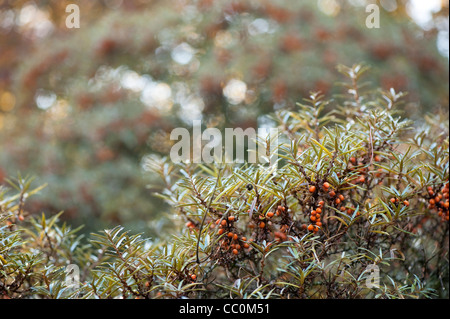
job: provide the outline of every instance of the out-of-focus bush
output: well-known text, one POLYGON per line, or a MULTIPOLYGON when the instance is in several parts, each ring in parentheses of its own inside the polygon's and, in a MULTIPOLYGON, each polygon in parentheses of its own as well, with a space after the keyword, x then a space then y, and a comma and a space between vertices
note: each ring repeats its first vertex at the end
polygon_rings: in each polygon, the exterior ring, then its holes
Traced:
POLYGON ((390 13, 381 6, 381 29, 368 29, 365 24, 367 15, 364 0, 357 6, 355 1, 92 1, 77 1, 81 14, 81 29, 66 29, 65 22, 67 1, 0 1, 0 180, 4 171, 10 175, 18 170, 35 175, 50 186, 28 207, 32 212, 66 210, 65 218, 75 219, 92 227, 119 222, 153 234, 164 227, 140 222, 154 219, 160 211, 161 203, 151 198, 151 190, 145 187, 150 182, 140 169, 141 158, 150 153, 166 154, 171 145, 169 134, 172 128, 191 125, 194 119, 202 119, 205 127, 254 127, 268 124, 266 113, 293 107, 298 97, 307 95, 310 90, 319 90, 325 93, 337 92, 331 84, 337 79, 336 63, 352 64, 361 60, 372 66, 374 78, 383 88, 410 91, 404 106, 411 118, 420 118, 423 111, 437 112, 440 107, 448 105, 448 60, 436 50, 437 29, 448 17, 448 6, 435 16, 436 26, 425 31, 415 24, 406 13, 407 1, 395 1, 390 13))

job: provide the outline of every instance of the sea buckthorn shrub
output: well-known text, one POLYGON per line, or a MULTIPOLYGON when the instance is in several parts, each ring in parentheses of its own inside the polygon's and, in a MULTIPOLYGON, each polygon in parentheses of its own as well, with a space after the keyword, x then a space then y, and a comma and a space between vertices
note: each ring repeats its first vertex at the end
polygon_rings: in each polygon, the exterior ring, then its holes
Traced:
MULTIPOLYGON (((120 226, 93 234, 86 241, 65 225, 59 226, 55 216, 47 221, 44 215, 38 219, 25 215, 21 202, 29 196, 22 180, 17 189, 20 194, 1 198, 0 257, 0 293, 5 298, 23 297, 48 298, 297 298, 448 298, 449 170, 448 114, 426 115, 421 123, 413 122, 397 110, 404 93, 375 90, 360 81, 368 69, 360 64, 351 67, 339 66, 338 70, 345 75, 344 94, 329 99, 320 93, 313 93, 295 109, 277 111, 272 117, 280 129, 277 165, 224 163, 206 164, 172 163, 169 159, 150 157, 145 165, 150 172, 159 174, 164 186, 159 196, 168 203, 169 215, 178 231, 163 238, 148 238, 129 232, 120 226), (80 287, 67 286, 66 266, 75 263, 80 269, 80 287)), ((272 139, 259 139, 259 143, 268 150, 272 139)))

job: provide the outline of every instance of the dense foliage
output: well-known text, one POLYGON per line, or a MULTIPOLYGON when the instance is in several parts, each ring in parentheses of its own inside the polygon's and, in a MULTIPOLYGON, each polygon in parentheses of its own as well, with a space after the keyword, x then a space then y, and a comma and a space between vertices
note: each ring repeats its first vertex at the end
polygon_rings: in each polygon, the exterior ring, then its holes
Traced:
MULTIPOLYGON (((359 83, 367 67, 356 65, 352 67, 339 66, 338 70, 348 78, 345 96, 334 96, 331 100, 319 93, 314 93, 294 109, 277 111, 273 115, 281 130, 278 166, 239 164, 173 164, 168 160, 154 156, 147 159, 146 169, 159 174, 164 188, 160 196, 172 207, 174 223, 179 231, 162 240, 133 234, 120 226, 90 235, 87 241, 66 225, 57 223, 58 215, 49 218, 29 216, 23 202, 33 193, 27 180, 10 181, 14 188, 0 192, 0 293, 5 298, 262 298, 419 298, 448 297, 449 281, 449 142, 448 119, 427 115, 423 122, 415 122, 402 115, 397 108, 404 94, 394 91, 373 90, 359 83), (65 268, 70 264, 79 266, 81 284, 77 289, 67 285, 65 268), (368 280, 375 265, 379 268, 380 286, 369 286, 368 280)), ((259 140, 263 146, 271 142, 268 138, 259 140)))

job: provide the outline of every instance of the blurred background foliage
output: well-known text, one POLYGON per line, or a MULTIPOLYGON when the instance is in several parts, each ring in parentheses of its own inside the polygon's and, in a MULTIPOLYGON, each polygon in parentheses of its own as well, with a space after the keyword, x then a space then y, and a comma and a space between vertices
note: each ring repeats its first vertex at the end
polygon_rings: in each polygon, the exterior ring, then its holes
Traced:
POLYGON ((331 84, 340 78, 335 65, 363 62, 372 67, 371 80, 383 88, 409 92, 404 107, 408 117, 420 120, 426 112, 448 116, 448 34, 449 12, 448 1, 381 0, 376 2, 381 7, 381 28, 372 30, 366 27, 366 5, 375 2, 362 0, 250 1, 179 0, 175 1, 149 0, 48 1, 0 0, 0 180, 19 171, 37 176, 38 181, 49 185, 38 198, 29 201, 27 209, 30 214, 65 211, 63 217, 75 224, 86 224, 86 232, 119 224, 158 237, 168 219, 160 218, 168 209, 152 195, 152 177, 142 170, 143 158, 149 154, 167 155, 171 145, 170 132, 175 127, 190 127, 193 120, 200 119, 205 127, 258 127, 270 125, 265 115, 275 110, 292 108, 313 89, 328 94, 343 90, 331 84), (78 29, 67 29, 65 6, 75 2, 80 8, 82 26, 78 29), (416 3, 434 3, 433 12, 426 12, 416 3))

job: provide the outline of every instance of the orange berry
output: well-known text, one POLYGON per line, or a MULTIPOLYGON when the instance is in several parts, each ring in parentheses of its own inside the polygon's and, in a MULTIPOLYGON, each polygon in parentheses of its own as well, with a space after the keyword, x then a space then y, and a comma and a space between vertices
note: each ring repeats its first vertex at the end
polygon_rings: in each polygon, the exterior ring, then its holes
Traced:
POLYGON ((336 194, 334 190, 331 190, 328 194, 330 195, 328 196, 334 197, 336 194))
POLYGON ((191 279, 195 281, 197 278, 198 277, 194 274, 192 274, 191 277, 191 279))
POLYGON ((326 181, 323 185, 323 188, 326 190, 330 188, 330 184, 327 182, 326 181))
POLYGON ((321 214, 322 213, 322 209, 321 208, 317 208, 316 210, 317 214, 321 214))
POLYGON ((436 198, 435 196, 435 201, 436 203, 440 202, 440 198, 437 196, 436 198))
POLYGON ((315 216, 311 216, 310 219, 313 223, 314 222, 316 221, 316 217, 315 216))
POLYGON ((235 235, 231 232, 230 232, 226 235, 230 238, 231 238, 235 235))
POLYGON ((268 212, 267 215, 268 218, 272 218, 274 215, 274 213, 272 212, 268 212))
POLYGON ((190 221, 186 223, 186 227, 190 228, 194 228, 195 226, 196 225, 192 222, 190 221))
POLYGON ((443 206, 448 209, 449 207, 449 202, 448 201, 444 203, 443 206))
POLYGON ((248 247, 249 249, 249 244, 248 243, 244 243, 243 246, 243 247, 247 249, 248 247))
POLYGON ((305 230, 309 227, 305 224, 302 224, 301 227, 304 231, 305 230))
POLYGON ((228 221, 233 222, 235 219, 235 217, 233 216, 229 216, 228 219, 228 221))
POLYGON ((285 241, 287 239, 287 235, 282 232, 275 232, 274 235, 275 237, 281 239, 279 240, 285 241))
POLYGON ((393 205, 394 204, 396 203, 396 199, 395 198, 391 198, 390 201, 393 205))
POLYGON ((316 223, 316 227, 317 226, 321 227, 322 225, 322 223, 320 221, 316 223))
POLYGON ((285 212, 283 211, 285 211, 285 207, 284 207, 280 205, 280 206, 277 207, 277 210, 285 212))
POLYGON ((311 186, 309 189, 310 194, 311 193, 314 193, 316 191, 316 187, 315 186, 311 186))
POLYGON ((222 227, 223 226, 226 226, 227 222, 224 218, 221 222, 222 227))
POLYGON ((351 157, 350 160, 350 161, 352 164, 356 164, 356 158, 355 157, 351 157))
POLYGON ((378 162, 381 161, 381 157, 378 155, 377 154, 374 158, 374 160, 378 162))
POLYGON ((410 205, 409 201, 405 200, 403 203, 404 205, 408 207, 410 205))
POLYGON ((236 234, 234 234, 233 237, 234 240, 238 240, 238 235, 236 234))
POLYGON ((313 231, 314 230, 314 226, 310 224, 307 229, 310 231, 313 231))
POLYGON ((217 226, 220 222, 220 219, 217 219, 215 223, 217 226))
POLYGON ((361 176, 358 181, 361 183, 364 183, 366 180, 364 176, 361 176))
POLYGON ((340 209, 340 211, 344 212, 345 210, 346 212, 346 207, 345 206, 341 206, 340 209))
POLYGON ((317 213, 316 209, 315 211, 314 209, 311 213, 312 216, 315 216, 317 213))
MULTIPOLYGON (((18 217, 19 221, 23 221, 24 220, 24 216, 23 215, 19 215, 18 217)), ((193 226, 193 225, 191 222, 192 226, 193 226)), ((192 227, 190 226, 189 226, 187 227, 192 227)))
POLYGON ((342 201, 346 200, 345 199, 344 195, 340 194, 339 197, 340 200, 342 201))
POLYGON ((221 235, 224 233, 224 229, 219 229, 218 234, 221 235))
POLYGON ((335 202, 336 204, 340 204, 341 202, 342 201, 338 198, 336 198, 335 202))
POLYGON ((238 244, 236 244, 235 247, 235 249, 240 250, 241 248, 242 247, 238 244))
POLYGON ((430 199, 429 202, 431 205, 435 205, 436 203, 437 202, 433 199, 430 199))
POLYGON ((265 227, 265 223, 263 222, 262 221, 259 225, 259 228, 263 229, 265 227))
POLYGON ((325 203, 324 202, 323 200, 321 201, 317 204, 321 207, 323 207, 325 203))
POLYGON ((247 238, 243 236, 244 237, 241 237, 242 242, 243 241, 247 241, 247 238))
POLYGON ((238 255, 238 253, 239 253, 237 249, 233 249, 232 252, 234 255, 238 255))

